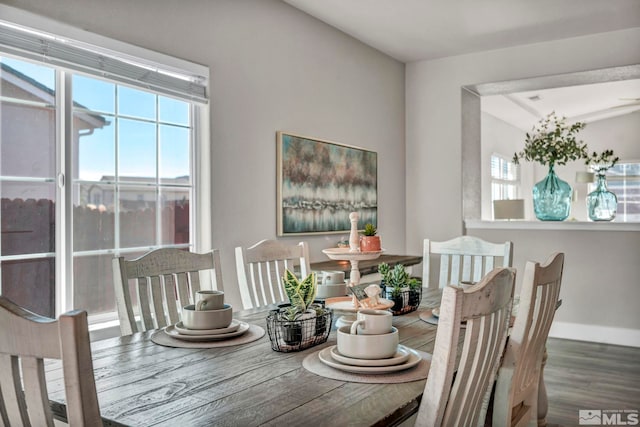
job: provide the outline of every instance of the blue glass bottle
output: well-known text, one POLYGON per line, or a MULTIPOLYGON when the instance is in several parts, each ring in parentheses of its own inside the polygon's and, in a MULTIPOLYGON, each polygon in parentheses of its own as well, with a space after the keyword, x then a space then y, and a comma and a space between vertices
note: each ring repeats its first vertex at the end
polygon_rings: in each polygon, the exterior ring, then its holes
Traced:
POLYGON ((548 175, 541 181, 536 184, 533 189, 533 203, 535 216, 540 220, 547 221, 563 221, 570 215, 572 190, 568 183, 558 178, 554 171, 554 165, 550 163, 548 175))
POLYGON ((587 195, 587 208, 589 218, 593 221, 611 221, 615 218, 617 211, 617 196, 612 192, 608 191, 606 183, 606 176, 603 174, 598 174, 597 186, 595 190, 587 195))

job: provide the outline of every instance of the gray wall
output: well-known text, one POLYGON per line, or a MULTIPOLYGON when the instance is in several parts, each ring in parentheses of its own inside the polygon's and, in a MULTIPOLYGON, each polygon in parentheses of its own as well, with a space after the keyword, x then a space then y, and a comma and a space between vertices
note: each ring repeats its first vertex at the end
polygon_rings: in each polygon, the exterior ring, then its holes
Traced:
MULTIPOLYGON (((385 248, 391 253, 403 253, 405 248, 404 64, 390 58, 278 0, 218 0, 212 1, 136 0, 63 0, 52 2, 36 0, 9 0, 4 3, 115 39, 208 66, 211 71, 212 245, 222 251, 224 281, 231 303, 240 306, 234 262, 234 246, 253 244, 263 238, 276 238, 276 130, 282 130, 361 147, 378 152, 378 174, 379 230, 385 248)), ((309 242, 313 261, 327 260, 320 250, 334 245, 343 235, 303 237, 309 242)), ((288 237, 282 240, 298 242, 302 237, 288 237)))
MULTIPOLYGON (((419 251, 425 236, 438 241, 448 239, 463 233, 461 166, 461 86, 526 78, 640 63, 640 28, 563 40, 407 64, 407 146, 407 252, 419 251)), ((563 335, 572 338, 603 340, 602 335, 589 332, 596 330, 627 339, 626 343, 640 346, 640 315, 635 305, 627 302, 640 300, 640 231, 552 231, 496 230, 486 229, 469 231, 486 239, 496 241, 512 240, 514 244, 514 266, 522 271, 526 259, 543 261, 551 252, 561 250, 567 253, 562 295, 565 302, 556 319, 568 326, 564 331, 574 331, 563 335), (570 325, 582 325, 572 330, 570 325)))

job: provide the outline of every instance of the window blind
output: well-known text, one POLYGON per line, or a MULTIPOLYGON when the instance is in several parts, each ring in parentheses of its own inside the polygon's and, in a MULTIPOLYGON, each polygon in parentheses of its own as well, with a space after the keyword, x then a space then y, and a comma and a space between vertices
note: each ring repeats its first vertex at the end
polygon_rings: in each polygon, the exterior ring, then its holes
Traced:
POLYGON ((151 90, 182 99, 203 103, 207 103, 207 77, 137 58, 132 57, 93 45, 43 32, 4 21, 0 21, 0 49, 7 53, 58 66, 142 88, 151 90))

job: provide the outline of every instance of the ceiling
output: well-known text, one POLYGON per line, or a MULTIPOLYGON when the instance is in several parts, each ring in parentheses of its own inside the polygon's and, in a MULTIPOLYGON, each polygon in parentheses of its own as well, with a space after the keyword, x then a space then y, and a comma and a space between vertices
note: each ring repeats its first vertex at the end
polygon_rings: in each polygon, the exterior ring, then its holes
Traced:
MULTIPOLYGON (((402 62, 426 60, 599 33, 640 27, 640 0, 531 0, 525 1, 503 0, 457 0, 453 1, 433 0, 282 0, 289 4, 402 62)), ((553 110, 571 119, 588 122, 640 110, 640 80, 630 80, 483 97, 483 110, 524 130, 528 130, 541 117, 553 110)))

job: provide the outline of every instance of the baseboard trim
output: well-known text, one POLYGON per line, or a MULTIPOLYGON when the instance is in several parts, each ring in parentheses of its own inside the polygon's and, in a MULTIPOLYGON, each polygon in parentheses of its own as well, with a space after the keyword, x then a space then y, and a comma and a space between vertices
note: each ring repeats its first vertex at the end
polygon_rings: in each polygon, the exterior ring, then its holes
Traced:
POLYGON ((635 347, 640 347, 640 330, 636 329, 622 328, 564 322, 559 322, 555 321, 552 325, 549 333, 549 337, 601 343, 635 347))

